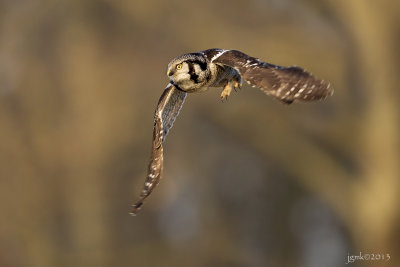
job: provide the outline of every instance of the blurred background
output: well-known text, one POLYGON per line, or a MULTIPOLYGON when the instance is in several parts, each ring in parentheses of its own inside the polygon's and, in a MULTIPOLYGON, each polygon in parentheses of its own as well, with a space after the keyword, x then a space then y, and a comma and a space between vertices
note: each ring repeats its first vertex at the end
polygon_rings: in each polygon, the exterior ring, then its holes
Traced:
POLYGON ((352 266, 400 266, 400 170, 399 113, 400 29, 400 1, 338 0, 161 1, 103 0, 76 1, 66 0, 1 0, 0 7, 0 267, 107 266, 345 266, 349 256, 361 253, 390 254, 390 261, 355 261, 352 266), (285 105, 246 85, 222 104, 216 88, 201 94, 190 94, 165 143, 164 178, 136 217, 129 216, 130 206, 137 198, 145 179, 151 147, 154 108, 167 83, 166 66, 171 59, 179 55, 210 48, 236 49, 274 64, 302 66, 319 77, 330 81, 335 90, 333 97, 317 103, 285 105))

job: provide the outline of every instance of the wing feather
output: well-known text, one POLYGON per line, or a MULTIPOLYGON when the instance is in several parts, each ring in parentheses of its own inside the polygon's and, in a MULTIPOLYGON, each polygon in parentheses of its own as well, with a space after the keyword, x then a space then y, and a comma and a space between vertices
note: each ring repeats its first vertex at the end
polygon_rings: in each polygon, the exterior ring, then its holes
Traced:
POLYGON ((160 98, 155 113, 152 150, 148 169, 148 173, 142 190, 139 198, 133 205, 133 209, 131 214, 135 215, 142 206, 144 201, 158 184, 162 176, 163 166, 163 148, 162 144, 169 130, 172 126, 185 100, 187 93, 180 90, 170 83, 165 89, 160 98))
POLYGON ((333 90, 328 82, 316 78, 310 73, 299 67, 284 67, 267 63, 236 50, 231 50, 209 49, 202 53, 210 55, 209 60, 214 63, 219 64, 226 65, 236 69, 240 74, 244 80, 254 87, 258 87, 267 94, 271 95, 284 102, 289 104, 296 100, 301 101, 310 101, 323 99, 332 94, 333 90))

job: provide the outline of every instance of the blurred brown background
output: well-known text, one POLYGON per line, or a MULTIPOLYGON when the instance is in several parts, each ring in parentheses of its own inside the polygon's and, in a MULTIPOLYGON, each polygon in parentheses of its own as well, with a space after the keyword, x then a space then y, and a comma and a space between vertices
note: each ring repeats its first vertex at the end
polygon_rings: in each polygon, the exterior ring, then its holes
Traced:
POLYGON ((0 267, 107 266, 345 266, 349 255, 364 253, 390 253, 390 261, 356 261, 352 266, 400 266, 400 220, 399 113, 400 29, 400 1, 340 0, 163 1, 95 0, 86 1, 2 0, 0 6, 0 267), (168 80, 165 73, 168 62, 177 55, 215 47, 239 50, 278 65, 298 65, 331 82, 335 90, 334 96, 319 103, 284 105, 248 86, 230 96, 228 103, 221 103, 218 90, 189 96, 165 144, 164 178, 137 217, 129 217, 130 206, 136 199, 143 184, 150 155, 154 108, 168 80))

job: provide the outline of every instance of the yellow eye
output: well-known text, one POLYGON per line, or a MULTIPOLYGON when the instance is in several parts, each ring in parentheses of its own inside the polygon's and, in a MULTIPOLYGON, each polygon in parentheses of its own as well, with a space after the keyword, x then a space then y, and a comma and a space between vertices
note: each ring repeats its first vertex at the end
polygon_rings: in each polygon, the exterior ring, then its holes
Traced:
POLYGON ((182 64, 178 64, 177 66, 176 64, 176 69, 178 70, 182 69, 182 64))

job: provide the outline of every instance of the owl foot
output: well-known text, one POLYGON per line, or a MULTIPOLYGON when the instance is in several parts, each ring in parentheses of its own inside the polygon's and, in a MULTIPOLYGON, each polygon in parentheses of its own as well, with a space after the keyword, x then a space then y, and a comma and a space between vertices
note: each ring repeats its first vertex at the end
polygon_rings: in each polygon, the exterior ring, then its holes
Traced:
POLYGON ((221 94, 221 100, 227 100, 227 99, 230 94, 233 88, 236 91, 241 88, 241 83, 235 80, 233 81, 229 81, 224 87, 224 89, 221 94))
POLYGON ((221 98, 222 102, 223 100, 227 100, 228 96, 229 96, 233 88, 233 86, 232 82, 227 82, 227 84, 225 85, 223 90, 221 94, 221 98))

